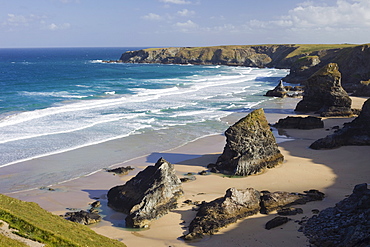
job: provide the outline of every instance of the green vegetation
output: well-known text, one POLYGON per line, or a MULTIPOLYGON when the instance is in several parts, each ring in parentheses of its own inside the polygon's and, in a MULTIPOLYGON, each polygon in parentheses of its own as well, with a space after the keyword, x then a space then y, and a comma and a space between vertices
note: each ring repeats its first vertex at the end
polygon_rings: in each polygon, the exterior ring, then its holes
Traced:
POLYGON ((14 240, 10 238, 4 236, 0 234, 0 246, 19 247, 25 247, 29 246, 25 244, 16 240, 14 240))
POLYGON ((287 56, 287 58, 296 56, 302 54, 308 54, 316 51, 332 49, 340 49, 345 48, 358 46, 359 45, 351 44, 296 44, 298 45, 294 45, 298 48, 295 50, 287 56))
MULTIPOLYGON (((51 214, 40 207, 35 203, 21 201, 4 195, 0 195, 0 219, 10 224, 9 227, 19 230, 18 235, 46 244, 46 246, 56 246, 60 247, 65 246, 81 246, 98 247, 102 246, 107 247, 112 246, 126 246, 122 243, 105 237, 96 233, 87 227, 79 224, 68 221, 58 216, 51 214)), ((11 241, 6 238, 2 238, 0 241, 11 241)), ((0 245, 1 246, 14 246, 12 245, 0 245)), ((21 247, 25 245, 17 245, 21 247)))

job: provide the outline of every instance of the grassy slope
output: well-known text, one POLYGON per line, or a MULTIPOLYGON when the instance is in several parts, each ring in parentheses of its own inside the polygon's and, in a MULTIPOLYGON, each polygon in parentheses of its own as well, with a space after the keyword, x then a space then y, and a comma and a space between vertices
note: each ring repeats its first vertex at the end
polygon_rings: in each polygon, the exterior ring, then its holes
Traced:
POLYGON ((0 234, 0 246, 19 247, 26 247, 29 246, 25 244, 16 240, 11 239, 0 234))
MULTIPOLYGON (((297 55, 309 53, 322 50, 347 48, 358 46, 357 44, 295 44, 294 47, 298 48, 295 50, 287 56, 287 58, 296 56, 297 55)), ((213 52, 218 49, 223 49, 225 53, 225 51, 231 51, 237 49, 244 49, 252 47, 265 46, 276 46, 273 44, 264 44, 260 45, 231 45, 221 46, 199 47, 188 47, 184 48, 180 54, 188 53, 194 55, 200 55, 199 53, 203 51, 213 52)), ((166 48, 149 48, 143 50, 150 51, 168 49, 166 48)))
MULTIPOLYGON (((48 246, 84 246, 95 247, 102 246, 107 247, 112 246, 126 246, 122 243, 105 237, 96 233, 87 227, 76 223, 71 222, 50 213, 40 207, 35 203, 21 201, 4 195, 0 195, 0 219, 8 222, 11 228, 19 229, 19 235, 44 243, 48 246)), ((10 241, 3 238, 0 241, 10 241)))

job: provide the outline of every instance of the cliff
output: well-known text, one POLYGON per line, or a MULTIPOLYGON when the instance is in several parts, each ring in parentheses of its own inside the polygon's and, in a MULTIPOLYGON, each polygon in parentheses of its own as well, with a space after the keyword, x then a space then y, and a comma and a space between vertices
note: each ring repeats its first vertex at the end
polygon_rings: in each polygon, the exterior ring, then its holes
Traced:
POLYGON ((305 84, 306 80, 313 74, 328 63, 337 63, 342 72, 342 85, 348 91, 353 91, 360 85, 361 81, 368 81, 370 78, 370 44, 356 45, 347 44, 333 45, 307 45, 289 44, 275 45, 244 45, 224 46, 202 47, 186 47, 152 48, 125 52, 118 61, 126 63, 152 63, 175 64, 219 65, 241 66, 256 67, 262 67, 286 69, 290 69, 290 74, 283 79, 287 82, 305 84))

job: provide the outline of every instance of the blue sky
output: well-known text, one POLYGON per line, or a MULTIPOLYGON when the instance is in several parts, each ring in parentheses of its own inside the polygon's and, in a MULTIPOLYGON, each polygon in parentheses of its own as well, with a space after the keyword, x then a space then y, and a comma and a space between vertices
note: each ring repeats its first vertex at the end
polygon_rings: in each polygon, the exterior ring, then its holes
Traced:
POLYGON ((274 0, 116 0, 0 0, 0 48, 25 47, 156 47, 179 46, 203 46, 241 44, 324 43, 370 43, 370 0, 315 0, 311 1, 293 0, 278 1, 274 0))

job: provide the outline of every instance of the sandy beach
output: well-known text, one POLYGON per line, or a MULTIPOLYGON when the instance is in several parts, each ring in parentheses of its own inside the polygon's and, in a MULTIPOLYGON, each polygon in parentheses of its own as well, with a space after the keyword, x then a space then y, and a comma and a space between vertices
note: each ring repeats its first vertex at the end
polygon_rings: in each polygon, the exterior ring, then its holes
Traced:
MULTIPOLYGON (((187 172, 197 173, 205 169, 208 164, 214 162, 222 151, 225 144, 225 138, 222 134, 209 136, 196 140, 185 145, 165 152, 157 152, 127 161, 114 162, 116 167, 121 166, 131 166, 136 168, 125 176, 114 175, 102 170, 90 175, 52 186, 54 191, 36 189, 32 190, 6 194, 19 199, 35 202, 45 209, 55 214, 64 214, 68 208, 87 209, 90 203, 98 199, 102 202, 102 211, 103 221, 90 227, 99 234, 122 241, 129 247, 138 246, 261 246, 308 246, 308 239, 298 230, 300 226, 297 222, 304 217, 311 217, 313 208, 321 210, 334 205, 351 193, 354 185, 361 183, 370 183, 369 178, 370 167, 368 163, 370 156, 370 146, 348 146, 330 150, 312 150, 308 148, 311 143, 333 132, 332 126, 341 126, 344 122, 349 122, 354 118, 329 118, 324 120, 325 127, 321 129, 309 130, 285 130, 283 135, 277 137, 279 147, 286 160, 283 164, 262 174, 241 178, 230 178, 214 174, 203 176, 195 174, 196 180, 189 182, 183 183, 184 195, 179 201, 179 208, 153 222, 150 229, 139 231, 131 231, 122 227, 125 215, 113 211, 106 206, 106 193, 111 187, 122 184, 148 165, 153 165, 161 157, 174 164, 178 177, 184 177, 187 172), (276 216, 275 212, 269 215, 256 215, 240 221, 223 229, 219 233, 194 242, 185 242, 178 238, 187 232, 186 228, 196 213, 192 207, 182 202, 188 199, 195 201, 210 201, 224 195, 226 190, 231 187, 242 189, 251 187, 260 190, 298 192, 311 189, 316 189, 326 193, 326 198, 322 201, 309 203, 302 206, 304 213, 289 217, 293 220, 280 227, 270 230, 265 230, 264 226, 266 222, 276 216)), ((73 162, 77 165, 80 159, 94 158, 109 145, 103 143, 89 149, 77 150, 32 160, 28 164, 44 164, 48 162, 73 162), (93 155, 94 150, 101 150, 93 155)), ((269 123, 273 123, 280 119, 292 114, 292 110, 299 99, 282 99, 276 101, 276 108, 281 110, 266 109, 266 116, 269 123)), ((352 97, 353 103, 351 108, 360 108, 367 98, 352 97)), ((232 124, 247 113, 234 113, 227 118, 228 123, 232 124)), ((118 160, 119 156, 112 158, 118 160)))

